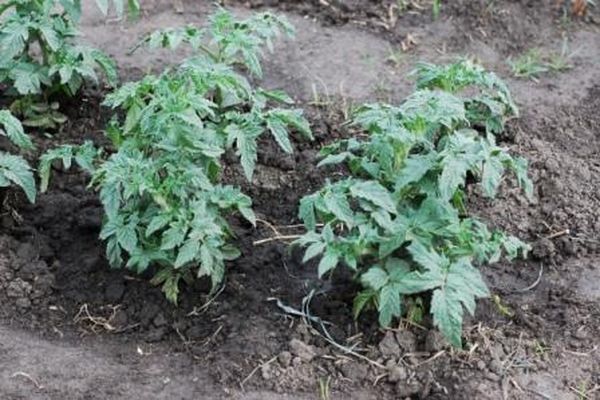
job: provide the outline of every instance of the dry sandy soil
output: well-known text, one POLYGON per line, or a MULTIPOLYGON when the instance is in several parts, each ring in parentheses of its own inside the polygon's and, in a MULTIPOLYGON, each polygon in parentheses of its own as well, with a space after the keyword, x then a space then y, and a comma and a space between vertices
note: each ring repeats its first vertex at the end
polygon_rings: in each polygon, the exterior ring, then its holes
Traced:
MULTIPOLYGON (((502 142, 514 152, 529 159, 536 197, 531 203, 507 187, 493 203, 474 194, 469 210, 494 225, 531 242, 535 250, 528 261, 498 264, 484 269, 487 282, 506 308, 506 314, 492 301, 481 301, 476 316, 464 325, 471 352, 450 351, 432 330, 409 327, 382 333, 369 315, 357 324, 351 318, 352 284, 343 277, 327 282, 318 282, 314 265, 302 266, 299 255, 276 242, 254 247, 252 241, 272 235, 267 228, 252 229, 234 221, 243 257, 230 264, 224 289, 207 308, 206 283, 184 288, 180 307, 174 308, 144 278, 109 270, 98 235, 103 212, 95 194, 86 190, 86 177, 76 171, 58 174, 50 191, 33 206, 24 205, 15 193, 9 195, 21 220, 8 213, 0 218, 0 399, 9 399, 328 399, 592 399, 600 397, 600 158, 600 17, 564 18, 555 1, 448 1, 435 22, 429 9, 412 9, 400 16, 391 7, 396 1, 349 0, 307 1, 250 0, 225 2, 241 16, 255 9, 271 9, 285 14, 298 30, 295 40, 281 41, 266 60, 264 87, 286 89, 306 108, 317 138, 313 143, 297 142, 295 156, 282 155, 271 142, 264 143, 256 183, 243 189, 254 198, 258 216, 278 225, 295 224, 298 199, 323 181, 322 173, 314 168, 319 147, 344 134, 341 124, 350 105, 379 100, 399 102, 413 90, 409 72, 417 61, 446 62, 461 56, 473 56, 507 81, 521 109, 521 118, 512 122, 502 142), (562 73, 544 75, 537 81, 512 79, 508 60, 535 46, 546 52, 559 51, 566 37, 573 68, 562 73), (311 304, 311 312, 332 323, 331 333, 340 344, 357 335, 362 354, 389 367, 382 370, 325 342, 316 330, 282 312, 269 297, 296 308, 313 287, 319 289, 311 304)), ((204 23, 213 6, 210 1, 184 1, 181 8, 169 1, 143 0, 143 17, 135 24, 104 20, 88 3, 83 24, 84 40, 116 57, 124 80, 134 79, 175 61, 169 52, 127 54, 140 36, 157 28, 204 23)), ((99 104, 105 89, 91 89, 64 107, 71 120, 53 140, 38 138, 40 149, 60 142, 101 141, 101 131, 109 115, 99 104)), ((236 181, 235 167, 228 176, 236 181)))

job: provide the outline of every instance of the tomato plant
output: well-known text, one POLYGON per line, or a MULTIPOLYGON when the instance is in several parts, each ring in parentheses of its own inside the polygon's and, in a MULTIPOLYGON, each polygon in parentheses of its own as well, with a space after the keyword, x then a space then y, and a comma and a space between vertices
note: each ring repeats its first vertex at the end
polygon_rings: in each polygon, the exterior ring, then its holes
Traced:
POLYGON ((220 183, 221 157, 230 148, 238 154, 245 176, 251 181, 257 160, 258 138, 268 132, 285 152, 293 152, 288 129, 293 129, 310 139, 311 131, 300 110, 288 108, 293 102, 284 92, 254 88, 242 71, 260 74, 260 51, 281 31, 292 33, 288 22, 269 13, 258 14, 246 20, 236 20, 223 8, 211 17, 210 30, 205 32, 192 27, 156 32, 141 42, 151 44, 157 42, 167 47, 187 41, 196 50, 192 57, 156 76, 150 75, 137 82, 127 83, 106 97, 105 105, 119 111, 105 131, 117 151, 106 158, 99 157, 93 148, 67 147, 56 149, 46 155, 40 167, 44 190, 49 177, 50 165, 54 159, 74 160, 93 173, 92 184, 98 189, 105 212, 105 220, 100 237, 107 242, 107 257, 113 267, 125 266, 140 273, 152 266, 155 270, 154 282, 161 285, 170 301, 177 301, 180 280, 206 276, 210 277, 214 288, 223 279, 226 261, 239 256, 239 251, 227 242, 233 233, 226 219, 227 214, 238 212, 251 223, 256 223, 250 199, 235 187, 220 183))
POLYGON ((489 292, 476 265, 498 261, 503 251, 511 258, 527 252, 528 246, 516 238, 500 232, 492 232, 481 222, 465 215, 465 190, 468 175, 479 180, 484 195, 493 199, 506 172, 511 171, 528 196, 533 193, 525 159, 513 157, 495 142, 495 134, 501 132, 507 119, 517 114, 517 109, 505 84, 495 75, 468 61, 464 60, 447 66, 422 64, 416 69, 417 90, 399 106, 377 104, 362 106, 354 116, 354 122, 366 135, 337 142, 325 147, 320 165, 345 163, 351 176, 335 182, 328 182, 317 192, 302 198, 300 205, 300 216, 309 231, 296 243, 307 247, 304 262, 320 255, 318 270, 320 277, 343 265, 353 270, 365 289, 356 296, 354 307, 356 316, 369 304, 378 309, 380 325, 388 326, 394 317, 400 317, 405 313, 404 304, 412 296, 428 292, 432 294, 429 307, 435 324, 454 346, 461 346, 461 328, 464 310, 474 313, 476 299, 488 296, 489 292))
MULTIPOLYGON (((97 69, 102 70, 109 84, 114 85, 117 80, 116 65, 113 60, 100 50, 76 44, 75 40, 79 34, 77 27, 81 12, 81 0, 9 0, 0 6, 0 83, 10 86, 9 94, 26 97, 13 105, 13 111, 25 116, 24 124, 37 127, 54 128, 64 122, 64 116, 57 114, 56 106, 49 107, 47 100, 49 96, 60 93, 72 96, 77 93, 86 80, 98 82, 97 69)), ((96 0, 97 4, 106 14, 109 5, 107 0, 96 0)), ((113 0, 118 12, 123 13, 124 4, 122 0, 113 0)), ((139 6, 136 0, 131 0, 128 5, 133 13, 139 6)))

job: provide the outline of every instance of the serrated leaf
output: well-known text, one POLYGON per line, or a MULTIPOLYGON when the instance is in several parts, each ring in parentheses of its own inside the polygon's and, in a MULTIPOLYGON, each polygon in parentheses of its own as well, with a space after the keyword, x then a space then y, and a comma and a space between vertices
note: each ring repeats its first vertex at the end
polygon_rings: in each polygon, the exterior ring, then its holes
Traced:
POLYGON ((61 44, 61 40, 59 36, 59 33, 55 31, 53 27, 48 25, 41 25, 39 29, 45 41, 48 46, 52 51, 56 51, 60 48, 61 44))
POLYGON ((427 270, 435 272, 447 267, 449 263, 448 259, 438 253, 432 249, 427 248, 422 244, 417 241, 413 241, 407 248, 413 259, 417 263, 427 270))
POLYGON ((279 102, 289 104, 294 104, 294 100, 285 92, 280 90, 259 90, 258 92, 259 94, 264 96, 269 99, 279 102))
POLYGON ((522 257, 526 258, 528 253, 531 249, 531 246, 517 238, 513 236, 508 236, 503 240, 502 245, 506 251, 507 257, 510 261, 518 257, 521 252, 522 257))
POLYGON ((339 220, 345 223, 351 228, 354 224, 354 215, 348 201, 344 195, 340 193, 328 192, 323 198, 326 206, 329 211, 339 220))
POLYGON ((401 302, 400 295, 394 286, 395 285, 386 285, 381 290, 378 297, 379 322, 381 326, 388 327, 391 323, 393 317, 401 317, 401 302))
POLYGON ((353 302, 353 318, 356 320, 366 305, 376 297, 376 293, 367 289, 366 291, 362 291, 358 293, 353 302))
POLYGON ((26 42, 29 38, 29 25, 26 20, 24 24, 20 21, 12 21, 1 27, 0 34, 0 49, 6 59, 12 59, 20 55, 24 51, 26 42))
POLYGON ((239 210, 243 217, 254 226, 256 226, 256 216, 252 208, 248 207, 239 207, 239 210))
POLYGON ((376 181, 357 181, 349 188, 352 195, 369 201, 376 205, 381 207, 392 214, 396 214, 396 209, 395 204, 390 194, 386 188, 376 181))
POLYGON ((106 255, 109 262, 111 268, 118 268, 122 265, 123 261, 122 256, 122 252, 117 239, 114 235, 108 241, 106 247, 106 255))
POLYGON ((274 118, 278 120, 282 123, 292 127, 304 136, 310 139, 313 139, 312 132, 310 126, 308 122, 303 116, 302 110, 274 109, 269 114, 269 118, 274 118))
POLYGON ((195 239, 188 239, 179 249, 177 253, 177 257, 174 264, 174 268, 180 268, 186 264, 194 260, 199 252, 200 248, 200 241, 195 239))
POLYGON ((257 133, 242 129, 239 125, 231 124, 224 130, 231 139, 227 140, 235 140, 237 151, 240 157, 242 167, 247 180, 251 182, 257 159, 257 151, 256 134, 257 133))
POLYGON ((41 82, 39 73, 32 68, 21 65, 19 67, 12 70, 11 75, 14 80, 14 85, 18 92, 22 95, 35 94, 39 94, 41 91, 41 82))
POLYGON ((131 222, 121 227, 120 226, 116 233, 116 237, 119 245, 125 250, 130 253, 133 252, 137 245, 138 241, 136 229, 138 225, 134 222, 131 222))
POLYGON ((299 211, 299 216, 307 228, 309 230, 314 231, 316 227, 316 218, 314 204, 314 198, 308 196, 302 198, 300 202, 299 211))
POLYGON ((3 127, 3 129, 0 128, 0 135, 5 135, 12 143, 21 148, 28 150, 33 148, 33 144, 30 138, 25 133, 22 126, 20 121, 16 118, 7 110, 0 110, 0 127, 3 127))
POLYGON ((184 240, 187 233, 187 228, 177 224, 170 226, 162 235, 161 250, 170 250, 182 244, 184 240))
POLYGON ((525 159, 519 157, 514 160, 512 166, 516 175, 519 186, 523 189, 529 200, 533 200, 533 185, 528 175, 527 171, 528 163, 525 159))
POLYGON ((461 303, 454 298, 455 294, 451 291, 441 289, 437 289, 433 293, 431 301, 431 311, 433 318, 434 325, 440 330, 448 341, 454 346, 458 348, 462 348, 462 321, 463 313, 461 303))
POLYGON ((365 273, 361 275, 360 280, 363 285, 376 291, 380 290, 384 286, 388 283, 389 279, 387 272, 379 267, 375 266, 368 269, 365 273))
POLYGON ((395 183, 395 190, 401 190, 409 184, 420 180, 435 166, 435 157, 429 153, 425 155, 416 155, 408 157, 404 162, 404 166, 398 174, 395 183))
POLYGON ((495 197, 497 190, 502 178, 504 171, 504 167, 501 161, 496 157, 492 156, 485 161, 483 165, 482 178, 482 183, 483 190, 485 195, 491 198, 495 197))
POLYGON ((91 55, 96 63, 100 66, 107 79, 108 84, 111 86, 117 85, 118 81, 117 65, 115 61, 110 57, 103 52, 96 50, 92 50, 91 55))
POLYGON ((27 161, 21 157, 1 152, 0 153, 0 175, 4 184, 3 186, 7 186, 6 182, 9 181, 20 187, 25 193, 28 199, 31 203, 35 203, 36 195, 35 179, 27 161))
POLYGON ((322 253, 325 249, 326 247, 326 243, 320 242, 315 242, 308 246, 308 247, 305 252, 302 262, 305 263, 322 253))
POLYGON ((336 154, 332 154, 328 155, 322 160, 317 164, 317 167, 322 167, 328 165, 333 165, 341 163, 350 157, 352 154, 348 152, 341 152, 343 153, 336 154))
POLYGON ((145 237, 149 237, 156 232, 160 230, 169 224, 172 218, 169 214, 158 214, 153 217, 147 227, 145 233, 145 237))
POLYGON ((267 126, 274 138, 281 148, 284 151, 289 154, 293 153, 293 148, 290 141, 288 136, 288 132, 285 124, 279 119, 271 116, 267 118, 267 126))
POLYGON ((339 255, 331 250, 327 250, 324 255, 321 259, 318 266, 318 275, 320 278, 327 273, 336 267, 339 261, 339 255))
POLYGON ((441 198, 447 201, 451 199, 459 188, 459 187, 464 185, 466 178, 466 174, 470 167, 468 163, 464 160, 459 158, 454 158, 446 161, 439 181, 439 189, 441 198))

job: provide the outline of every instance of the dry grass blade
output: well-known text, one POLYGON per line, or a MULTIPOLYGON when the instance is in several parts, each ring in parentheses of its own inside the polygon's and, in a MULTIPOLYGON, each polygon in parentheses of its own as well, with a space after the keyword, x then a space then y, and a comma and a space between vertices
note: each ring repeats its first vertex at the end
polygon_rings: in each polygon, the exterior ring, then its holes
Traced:
POLYGON ((310 326, 313 324, 320 328, 319 335, 320 336, 335 347, 344 352, 369 363, 374 366, 381 369, 385 369, 385 366, 380 363, 369 358, 355 351, 351 348, 345 346, 338 343, 334 340, 325 326, 327 324, 331 325, 332 324, 318 317, 311 315, 309 309, 310 303, 315 293, 314 289, 303 299, 302 306, 302 311, 293 308, 285 305, 278 299, 272 298, 268 299, 268 300, 277 302, 278 307, 288 314, 296 316, 302 317, 305 323, 310 326))
POLYGON ((101 330, 108 332, 114 332, 118 330, 112 323, 117 311, 121 306, 111 306, 111 314, 107 318, 99 316, 92 316, 89 310, 88 304, 86 303, 81 306, 78 312, 73 319, 73 323, 79 324, 83 322, 87 323, 88 327, 93 333, 97 334, 101 330))
POLYGON ((42 389, 43 387, 40 383, 29 374, 26 373, 21 371, 19 371, 11 375, 11 378, 22 377, 26 378, 27 379, 35 385, 37 389, 42 389))

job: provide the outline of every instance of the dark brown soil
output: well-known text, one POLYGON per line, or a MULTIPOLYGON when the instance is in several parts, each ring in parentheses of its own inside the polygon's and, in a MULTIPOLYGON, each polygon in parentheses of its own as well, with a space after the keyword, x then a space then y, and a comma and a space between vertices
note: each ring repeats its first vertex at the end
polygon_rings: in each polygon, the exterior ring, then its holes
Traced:
MULTIPOLYGON (((460 55, 474 55, 506 79, 522 109, 522 117, 511 123, 504 144, 529 160, 537 196, 530 203, 508 185, 493 203, 473 192, 470 211, 493 225, 532 242, 535 248, 528 262, 499 263, 483 270, 498 301, 481 301, 476 316, 464 324, 468 351, 449 350, 432 329, 407 325, 383 333, 369 314, 356 323, 351 318, 353 284, 345 275, 329 281, 318 281, 314 265, 301 265, 299 254, 276 241, 254 246, 253 242, 274 235, 264 223, 254 230, 239 220, 232 220, 243 256, 229 265, 223 291, 209 299, 206 281, 183 288, 180 305, 174 308, 144 277, 109 269, 98 238, 103 212, 95 194, 86 189, 87 177, 76 171, 56 172, 49 192, 31 207, 16 193, 9 193, 0 221, 0 399, 183 399, 196 398, 289 399, 338 398, 367 399, 561 399, 596 398, 600 381, 600 290, 600 213, 600 35, 593 16, 563 22, 554 1, 453 1, 443 7, 440 19, 432 21, 431 10, 413 8, 401 17, 389 12, 394 1, 226 1, 242 14, 250 8, 274 7, 287 14, 298 30, 296 41, 283 43, 267 60, 265 86, 286 88, 307 109, 317 138, 313 143, 297 142, 294 156, 284 156, 270 140, 263 143, 256 180, 251 187, 243 183, 235 166, 226 172, 227 179, 239 183, 254 200, 257 216, 279 227, 296 224, 297 200, 324 180, 324 172, 315 169, 318 148, 346 132, 340 127, 350 104, 383 98, 399 102, 412 89, 407 73, 417 60, 444 61, 460 55), (565 34, 576 53, 572 60, 574 68, 559 75, 546 75, 537 83, 510 78, 506 59, 534 46, 549 51, 559 49, 565 34), (372 362, 346 353, 323 339, 319 330, 284 312, 275 299, 298 310, 314 288, 309 312, 333 324, 326 327, 336 341, 346 346, 357 344, 357 351, 372 362), (399 49, 403 42, 410 47, 399 63, 387 60, 391 49, 399 49)), ((107 26, 91 8, 83 21, 86 39, 117 57, 126 80, 169 63, 169 53, 126 55, 140 34, 156 28, 203 21, 212 6, 200 2, 184 1, 185 14, 178 14, 170 2, 144 1, 145 14, 138 24, 122 27, 113 21, 107 26)), ((90 139, 102 142, 101 131, 109 115, 99 104, 104 90, 89 91, 65 107, 71 121, 54 138, 37 138, 38 148, 90 139)))

